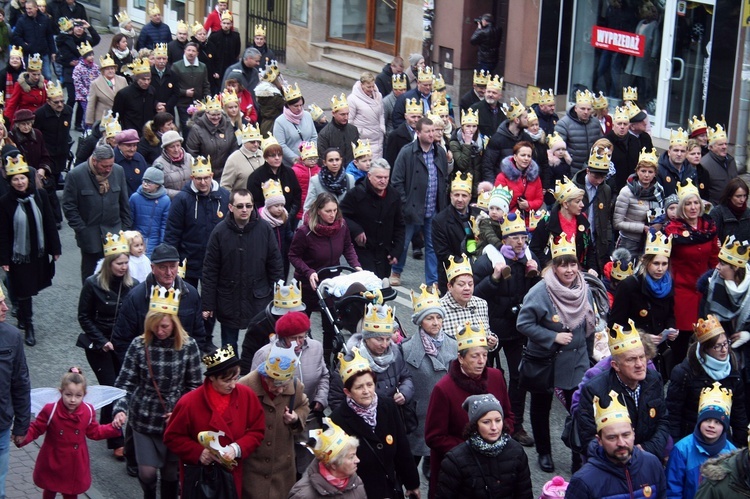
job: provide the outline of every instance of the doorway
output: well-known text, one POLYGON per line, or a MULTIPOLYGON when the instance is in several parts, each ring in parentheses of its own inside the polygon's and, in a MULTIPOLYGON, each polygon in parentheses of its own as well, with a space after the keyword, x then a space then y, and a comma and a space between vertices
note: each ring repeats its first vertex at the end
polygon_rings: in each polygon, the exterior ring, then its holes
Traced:
POLYGON ((400 31, 401 6, 402 0, 328 0, 328 39, 340 43, 359 46, 396 56, 398 49, 398 35, 400 31))

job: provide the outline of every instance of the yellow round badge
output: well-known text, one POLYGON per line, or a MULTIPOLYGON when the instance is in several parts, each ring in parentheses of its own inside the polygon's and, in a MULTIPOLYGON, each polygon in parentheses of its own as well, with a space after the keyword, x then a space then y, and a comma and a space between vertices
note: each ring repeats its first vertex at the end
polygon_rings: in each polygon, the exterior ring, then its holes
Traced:
POLYGON ((652 418, 655 418, 656 416, 656 410, 655 408, 651 408, 649 412, 649 416, 652 418))
POLYGON ((392 445, 394 441, 393 436, 389 434, 386 437, 386 443, 390 445, 392 445))
POLYGON ((223 218, 224 215, 223 212, 219 211, 218 210, 217 215, 219 218, 223 218))
POLYGON ((139 168, 135 168, 134 171, 136 174, 140 174, 141 173, 139 168))
POLYGON ((284 192, 288 193, 290 192, 290 188, 287 186, 284 187, 284 192))
POLYGON ((644 497, 648 498, 652 496, 653 492, 652 488, 649 486, 645 486, 643 489, 643 493, 644 497))
POLYGON ((683 236, 684 237, 689 237, 690 234, 689 231, 685 230, 685 232, 684 230, 682 234, 683 236))
POLYGON ((668 175, 665 179, 667 183, 671 182, 671 177, 669 176, 668 175))
POLYGON ((600 210, 604 208, 604 204, 603 203, 599 203, 598 207, 600 210))
POLYGON ((225 134, 224 133, 220 133, 219 136, 222 140, 223 139, 225 138, 225 134))
POLYGON ((173 86, 173 84, 172 83, 168 83, 168 88, 172 88, 173 86))
POLYGON ((63 122, 63 123, 65 127, 69 126, 69 123, 66 121, 63 122))
POLYGON ((560 322, 560 318, 559 315, 556 314, 552 316, 552 321, 556 323, 560 322))
POLYGON ((702 183, 699 184, 699 189, 704 189, 704 184, 702 183))
POLYGON ((644 309, 642 309, 641 311, 640 309, 639 315, 642 317, 646 317, 648 314, 648 310, 644 309))
POLYGON ((579 225, 578 227, 578 231, 582 231, 581 232, 585 231, 585 227, 583 225, 579 225))
POLYGON ((212 54, 208 54, 208 58, 212 58, 212 54))

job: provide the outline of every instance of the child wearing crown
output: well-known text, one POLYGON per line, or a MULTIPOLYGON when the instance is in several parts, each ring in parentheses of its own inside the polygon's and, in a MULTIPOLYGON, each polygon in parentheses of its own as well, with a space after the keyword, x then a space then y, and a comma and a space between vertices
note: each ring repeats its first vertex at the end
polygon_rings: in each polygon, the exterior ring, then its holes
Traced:
POLYGON ((85 117, 91 83, 101 74, 98 66, 95 61, 93 48, 87 42, 79 46, 79 51, 81 56, 73 71, 72 78, 75 91, 75 100, 81 111, 77 116, 81 116, 81 121, 74 126, 85 129, 85 117))
POLYGON ((262 184, 263 193, 265 200, 264 206, 258 208, 259 217, 270 225, 273 231, 275 241, 278 245, 282 255, 284 276, 289 275, 289 262, 288 251, 292 241, 293 233, 287 211, 285 207, 285 199, 279 182, 273 180, 269 180, 262 184))

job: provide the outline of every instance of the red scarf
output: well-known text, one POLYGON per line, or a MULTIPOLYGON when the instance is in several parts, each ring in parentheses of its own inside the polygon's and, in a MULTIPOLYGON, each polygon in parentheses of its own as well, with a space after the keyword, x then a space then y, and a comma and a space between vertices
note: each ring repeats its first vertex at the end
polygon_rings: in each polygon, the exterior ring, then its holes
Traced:
POLYGON ((318 467, 321 476, 330 484, 339 490, 344 490, 347 486, 349 482, 350 477, 342 478, 337 478, 326 468, 322 462, 319 462, 318 467))
POLYGON ((266 381, 266 378, 263 376, 261 376, 261 380, 262 386, 267 395, 270 397, 270 400, 274 400, 277 396, 275 394, 270 392, 269 389, 269 385, 266 381))
POLYGON ((222 394, 216 391, 209 380, 206 383, 207 386, 206 391, 209 405, 213 411, 217 412, 222 416, 229 406, 230 400, 230 394, 222 394))

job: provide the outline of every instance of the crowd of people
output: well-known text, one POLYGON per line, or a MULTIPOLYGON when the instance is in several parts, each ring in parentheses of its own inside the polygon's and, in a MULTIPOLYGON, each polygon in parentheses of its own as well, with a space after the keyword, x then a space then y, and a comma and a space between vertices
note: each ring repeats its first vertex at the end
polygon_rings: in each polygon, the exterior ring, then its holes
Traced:
MULTIPOLYGON (((725 490, 747 491, 750 345, 748 188, 727 150, 727 131, 696 116, 671 134, 667 151, 656 153, 636 88, 624 88, 621 103, 577 89, 573 106, 558 117, 552 90, 543 90, 529 109, 513 98, 503 103, 503 78, 491 73, 496 54, 485 49, 471 87, 454 108, 443 78, 418 54, 395 58, 377 75, 365 71, 348 94, 333 95, 328 110, 305 102, 303 89, 286 81, 266 42, 264 25, 252 26, 253 43, 244 50, 226 1, 220 0, 203 25, 179 22, 174 39, 157 6, 148 8, 149 21, 137 34, 126 12, 118 14, 119 32, 97 64, 92 51, 101 39, 77 1, 13 0, 11 49, 3 71, 6 128, 1 126, 3 174, 0 183, 0 262, 8 295, 0 294, 0 342, 9 354, 0 361, 6 380, 0 439, 21 446, 47 433, 33 476, 46 498, 83 494, 91 483, 85 437, 103 440, 150 497, 176 498, 210 478, 227 498, 420 497, 420 472, 429 482, 429 497, 532 497, 530 466, 524 447, 536 447, 538 469, 553 474, 552 439, 562 434, 572 454, 571 479, 547 483, 571 497, 725 497, 725 490), (77 340, 99 385, 119 387, 125 395, 94 414, 83 369, 76 367, 62 377, 60 403, 47 404, 30 423, 28 371, 23 350, 49 338, 33 321, 32 297, 51 285, 62 250, 59 234, 63 217, 74 231, 81 258, 77 340), (370 273, 386 287, 411 287, 413 330, 398 319, 379 293, 354 287, 365 303, 345 344, 335 340, 339 320, 317 293, 327 269, 343 260, 356 272, 370 273), (56 192, 71 148, 70 129, 86 132, 78 141, 77 164, 67 173, 60 203, 56 192), (411 244, 413 260, 424 259, 424 278, 410 284, 403 275, 411 244), (569 416, 563 429, 550 424, 553 400, 559 400, 569 416), (312 336, 311 313, 321 312, 321 331, 312 336), (18 330, 5 320, 10 305, 18 330), (528 393, 530 425, 524 425, 528 393)), ((501 36, 484 15, 472 40, 481 46, 501 36)))

